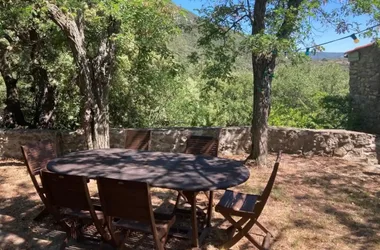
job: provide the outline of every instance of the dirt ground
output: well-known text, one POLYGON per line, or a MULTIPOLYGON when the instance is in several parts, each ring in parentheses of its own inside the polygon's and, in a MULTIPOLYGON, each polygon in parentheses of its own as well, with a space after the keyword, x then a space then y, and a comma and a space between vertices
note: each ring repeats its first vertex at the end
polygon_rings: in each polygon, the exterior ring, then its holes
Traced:
MULTIPOLYGON (((371 250, 380 249, 380 168, 363 163, 334 158, 315 157, 309 158, 284 154, 274 189, 259 221, 268 228, 274 236, 272 245, 272 249, 284 250, 307 249, 371 250)), ((15 160, 2 160, 0 164, 0 249, 57 249, 65 235, 49 216, 38 223, 32 220, 43 207, 34 189, 23 163, 15 160)), ((235 189, 242 192, 258 194, 263 188, 271 172, 271 168, 251 168, 251 177, 247 182, 235 189)), ((230 225, 218 214, 214 212, 213 229, 201 249, 216 249, 225 241, 226 235, 223 230, 230 225)), ((168 210, 172 209, 176 196, 176 192, 162 189, 153 189, 153 205, 168 210)), ((150 236, 135 234, 127 243, 126 249, 153 249, 150 236)), ((172 238, 167 245, 168 249, 189 249, 191 240, 172 238)), ((233 249, 256 249, 246 240, 242 240, 233 249)), ((68 249, 96 249, 96 247, 81 245, 74 242, 68 249)), ((257 240, 262 240, 259 229, 253 229, 251 233, 257 240)), ((89 185, 92 192, 96 192, 94 183, 92 180, 89 185)), ((200 194, 198 198, 200 203, 205 202, 205 196, 200 194)), ((220 198, 222 191, 217 191, 216 196, 216 201, 220 198)), ((244 159, 244 156, 236 156, 233 158, 244 159)), ((274 162, 274 156, 270 156, 270 161, 274 162)))

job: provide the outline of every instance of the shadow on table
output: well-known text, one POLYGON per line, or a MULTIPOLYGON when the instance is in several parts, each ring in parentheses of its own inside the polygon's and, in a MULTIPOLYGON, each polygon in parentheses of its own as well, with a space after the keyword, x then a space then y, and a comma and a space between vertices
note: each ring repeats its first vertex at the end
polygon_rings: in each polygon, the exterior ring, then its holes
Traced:
POLYGON ((238 185, 248 179, 249 175, 249 170, 242 166, 242 162, 227 159, 201 156, 187 154, 167 153, 142 151, 137 152, 130 150, 121 151, 112 149, 106 152, 100 151, 82 151, 54 161, 49 166, 49 170, 55 171, 60 173, 87 176, 91 178, 98 176, 105 176, 111 178, 149 182, 152 186, 182 190, 206 190, 223 189, 238 185))

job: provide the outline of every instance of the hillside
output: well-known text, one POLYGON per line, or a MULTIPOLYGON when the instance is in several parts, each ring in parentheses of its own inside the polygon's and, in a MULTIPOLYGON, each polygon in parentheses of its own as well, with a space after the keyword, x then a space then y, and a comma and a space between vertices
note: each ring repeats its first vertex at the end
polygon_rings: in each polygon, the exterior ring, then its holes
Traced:
MULTIPOLYGON (((187 60, 187 56, 188 56, 193 52, 199 52, 200 48, 197 46, 197 42, 200 36, 197 26, 197 16, 193 13, 187 10, 182 9, 184 15, 179 17, 177 21, 181 29, 181 32, 173 38, 169 45, 169 47, 178 57, 180 61, 187 60)), ((347 65, 347 59, 344 58, 344 53, 338 52, 319 52, 314 55, 310 56, 313 61, 336 61, 343 65, 347 65)), ((236 65, 239 70, 251 70, 251 63, 250 54, 245 56, 240 56, 237 60, 237 65, 236 65)))
MULTIPOLYGON (((185 15, 178 17, 177 23, 178 23, 181 30, 172 40, 169 44, 169 48, 177 55, 180 61, 186 61, 189 55, 194 52, 200 52, 201 48, 198 47, 198 40, 200 36, 197 25, 197 16, 193 13, 187 10, 183 9, 182 10, 185 15)), ((250 55, 249 54, 243 55, 237 58, 236 66, 239 71, 251 70, 251 62, 250 55)))
POLYGON ((345 60, 343 52, 317 52, 316 55, 311 55, 312 60, 333 60, 340 59, 345 60))

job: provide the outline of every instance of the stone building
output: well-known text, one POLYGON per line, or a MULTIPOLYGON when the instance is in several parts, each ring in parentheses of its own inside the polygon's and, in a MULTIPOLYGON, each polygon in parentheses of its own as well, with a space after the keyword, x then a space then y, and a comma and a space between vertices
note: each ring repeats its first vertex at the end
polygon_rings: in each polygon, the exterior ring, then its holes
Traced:
POLYGON ((356 48, 353 50, 346 52, 347 57, 350 64, 350 79, 349 83, 350 89, 350 94, 352 101, 352 117, 354 120, 356 129, 365 132, 380 134, 380 48, 378 43, 372 43, 367 45, 356 48))

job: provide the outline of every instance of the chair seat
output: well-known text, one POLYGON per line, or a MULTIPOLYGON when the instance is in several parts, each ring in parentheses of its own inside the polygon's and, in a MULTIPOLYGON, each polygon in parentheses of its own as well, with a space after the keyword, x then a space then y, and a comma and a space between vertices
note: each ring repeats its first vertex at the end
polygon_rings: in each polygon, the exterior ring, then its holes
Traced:
MULTIPOLYGON (((92 220, 92 218, 90 212, 90 211, 81 210, 65 209, 67 208, 61 210, 61 211, 64 216, 75 217, 79 219, 87 219, 92 220)), ((103 212, 101 211, 95 210, 96 215, 99 220, 103 220, 104 218, 103 212)))
MULTIPOLYGON (((175 220, 175 215, 171 214, 154 213, 156 214, 154 214, 157 231, 157 233, 159 238, 162 238, 166 236, 171 226, 174 224, 175 220)), ((120 228, 133 230, 148 233, 152 233, 151 227, 151 223, 144 223, 142 222, 123 219, 120 219, 120 220, 113 222, 114 226, 120 228)))
POLYGON ((260 198, 260 196, 259 195, 255 195, 247 194, 236 192, 230 190, 226 190, 219 202, 216 206, 215 209, 216 211, 221 212, 225 211, 233 215, 248 214, 253 214, 255 204, 257 203, 260 198))

